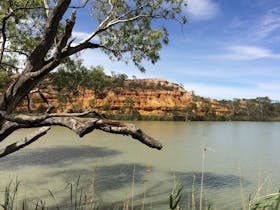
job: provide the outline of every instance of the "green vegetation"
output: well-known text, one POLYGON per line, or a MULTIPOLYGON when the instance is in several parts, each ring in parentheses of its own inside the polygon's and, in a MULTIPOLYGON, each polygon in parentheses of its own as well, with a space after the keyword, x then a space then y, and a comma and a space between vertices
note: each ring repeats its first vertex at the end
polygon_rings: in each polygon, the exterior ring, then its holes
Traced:
MULTIPOLYGON (((175 84, 171 85, 167 82, 148 82, 138 79, 134 76, 134 80, 130 80, 126 74, 118 74, 112 71, 110 76, 105 73, 104 69, 100 66, 88 68, 84 67, 81 60, 75 62, 68 60, 55 72, 50 75, 50 80, 53 86, 58 93, 59 104, 64 104, 73 98, 68 95, 77 96, 78 93, 83 96, 85 90, 93 90, 96 99, 104 99, 111 90, 117 98, 121 95, 126 97, 123 103, 122 113, 115 113, 111 116, 111 104, 107 102, 100 108, 114 119, 131 120, 168 120, 183 121, 187 120, 192 121, 280 121, 280 103, 273 101, 267 97, 259 97, 255 99, 240 99, 215 101, 198 96, 192 92, 192 100, 183 108, 175 105, 169 112, 162 116, 140 116, 133 100, 130 96, 123 95, 125 91, 143 91, 147 90, 152 91, 177 91, 180 86, 175 84)), ((97 107, 96 101, 91 101, 90 105, 91 109, 97 107)))
MULTIPOLYGON (((45 199, 48 197, 48 201, 41 198, 30 199, 26 196, 21 200, 18 195, 20 190, 20 182, 16 181, 15 183, 11 182, 6 186, 4 191, 2 192, 2 196, 0 206, 5 210, 40 210, 53 209, 60 210, 64 209, 75 210, 98 210, 99 208, 94 198, 94 184, 91 184, 92 189, 91 192, 81 186, 80 179, 80 175, 75 182, 67 182, 64 190, 66 193, 62 203, 59 203, 58 197, 56 197, 55 193, 48 189, 48 195, 45 199)), ((192 202, 189 208, 182 204, 183 199, 183 186, 177 178, 174 183, 173 187, 169 196, 169 200, 168 204, 170 210, 183 210, 194 209, 198 204, 195 199, 195 193, 196 192, 192 191, 192 202)), ((241 207, 236 207, 236 209, 249 210, 279 210, 280 204, 280 192, 276 193, 268 194, 258 198, 253 203, 249 203, 247 207, 239 208, 241 207)), ((131 202, 129 206, 129 201, 125 200, 123 204, 111 204, 114 206, 106 207, 106 209, 119 209, 126 210, 133 206, 131 202)), ((204 203, 208 206, 201 206, 197 209, 205 209, 209 210, 218 208, 213 208, 210 204, 204 203)), ((143 210, 146 208, 142 205, 141 209, 143 210)), ((151 209, 148 206, 147 209, 151 209)))
POLYGON ((182 197, 182 193, 183 187, 179 181, 179 180, 176 179, 174 186, 171 193, 169 197, 169 206, 171 210, 173 210, 180 209, 179 204, 180 200, 181 202, 182 197))
POLYGON ((0 90, 1 90, 6 86, 7 86, 11 79, 10 78, 7 72, 0 70, 0 90))
MULTIPOLYGON (((134 76, 134 80, 130 80, 126 74, 119 74, 112 71, 110 76, 106 74, 102 66, 87 68, 82 64, 82 60, 78 59, 75 61, 68 59, 56 71, 52 73, 38 85, 41 90, 51 85, 57 93, 58 105, 57 110, 63 110, 67 103, 72 103, 71 112, 83 112, 83 101, 87 90, 91 90, 94 94, 94 98, 89 101, 90 108, 105 111, 107 115, 114 119, 125 120, 156 120, 163 121, 167 120, 184 121, 186 120, 191 121, 280 121, 280 103, 272 100, 267 97, 260 97, 253 99, 213 100, 201 97, 192 92, 190 101, 183 107, 175 105, 172 109, 168 111, 163 115, 157 115, 143 116, 138 113, 140 108, 131 96, 126 96, 126 91, 130 91, 133 93, 139 91, 176 91, 181 87, 175 84, 171 85, 167 82, 148 82, 145 80, 138 79, 134 76), (120 96, 125 97, 123 105, 118 112, 111 112, 113 107, 112 101, 105 102, 102 106, 98 104, 98 100, 103 99, 107 96, 110 91, 115 94, 118 101, 120 96), (82 101, 77 104, 72 104, 73 101, 77 96, 82 97, 82 101)), ((5 87, 11 80, 6 72, 0 71, 0 88, 5 87)), ((43 107, 37 111, 44 111, 45 108, 43 107)), ((160 92, 157 97, 160 98, 160 92)))
MULTIPOLYGON (((84 107, 83 100, 87 93, 87 89, 91 87, 98 99, 98 109, 107 101, 101 101, 106 95, 108 85, 113 88, 125 85, 126 74, 113 74, 110 78, 104 74, 103 69, 99 67, 88 69, 84 67, 78 57, 80 53, 86 50, 93 50, 104 53, 110 60, 134 64, 139 71, 144 72, 143 62, 148 62, 154 64, 161 58, 159 53, 163 46, 168 44, 169 36, 165 21, 173 20, 182 25, 187 24, 184 10, 186 6, 185 0, 163 0, 157 1, 135 0, 126 1, 106 0, 93 1, 49 0, 0 0, 0 20, 1 24, 0 35, 0 70, 13 76, 13 82, 4 87, 0 97, 0 109, 1 113, 0 122, 0 141, 2 142, 16 130, 23 128, 37 128, 45 126, 41 120, 33 120, 44 115, 48 120, 48 126, 58 125, 67 127, 81 137, 97 128, 107 132, 122 134, 123 130, 115 131, 84 122, 80 113, 65 116, 61 115, 49 118, 47 113, 64 110, 63 106, 72 106, 67 111, 80 112, 84 107), (42 84, 45 79, 49 83, 54 83, 55 88, 59 93, 59 102, 53 105, 42 92, 42 84), (81 20, 81 14, 88 15, 89 36, 78 40, 74 32, 81 20), (18 112, 27 103, 27 111, 32 112, 32 94, 39 95, 46 105, 39 108, 39 104, 36 108, 36 112, 18 116, 18 112), (79 135, 75 123, 68 124, 70 116, 72 121, 79 121, 79 135), (82 96, 82 102, 77 104, 74 100, 77 95, 82 96), (17 120, 24 117, 24 120, 17 120), (153 24, 157 20, 158 24, 153 24)), ((9 154, 23 148, 14 140, 9 154)), ((5 84, 7 76, 1 72, 0 79, 1 89, 5 84)), ((142 135, 133 135, 143 143, 147 138, 142 135)), ((25 138, 25 147, 34 141, 25 138)), ((53 89, 46 85, 48 97, 53 89)), ((37 134, 37 139, 47 132, 37 134)), ((3 143, 4 149, 10 147, 3 143)), ((155 144, 154 148, 162 146, 159 144, 155 144)), ((104 126, 110 126, 104 120, 104 126)), ((110 111, 107 105, 106 110, 110 111)))
POLYGON ((257 200, 253 205, 251 209, 252 210, 279 210, 280 208, 280 191, 279 193, 269 194, 262 197, 257 200))
POLYGON ((227 116, 226 120, 253 121, 272 121, 277 120, 280 116, 280 103, 276 101, 277 102, 273 102, 270 98, 266 97, 257 97, 259 98, 251 99, 235 99, 232 101, 225 101, 227 100, 220 101, 221 105, 225 106, 226 107, 230 110, 231 110, 231 114, 227 116))

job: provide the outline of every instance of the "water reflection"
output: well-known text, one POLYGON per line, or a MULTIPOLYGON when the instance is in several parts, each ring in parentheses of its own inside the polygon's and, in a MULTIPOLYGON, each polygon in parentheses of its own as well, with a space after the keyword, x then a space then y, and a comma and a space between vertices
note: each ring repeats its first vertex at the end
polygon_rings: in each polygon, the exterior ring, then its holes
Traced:
MULTIPOLYGON (((87 193, 89 197, 94 189, 94 196, 97 201, 99 208, 97 209, 123 209, 123 204, 126 199, 131 200, 131 194, 125 195, 121 196, 121 200, 114 200, 113 202, 111 197, 102 196, 107 192, 111 192, 113 191, 122 192, 127 191, 127 186, 132 186, 132 182, 135 186, 140 186, 147 182, 147 171, 152 169, 150 167, 148 168, 141 164, 138 163, 134 164, 115 164, 106 166, 102 166, 97 168, 93 170, 87 169, 77 170, 75 169, 66 171, 62 170, 46 174, 46 176, 57 177, 64 176, 66 185, 70 182, 73 187, 74 192, 78 181, 79 183, 78 187, 80 191, 82 190, 87 193), (135 173, 133 172, 135 169, 135 173)), ((149 197, 168 194, 169 192, 161 190, 164 182, 160 181, 160 182, 146 186, 145 193, 147 197, 149 197)), ((62 198, 59 204, 61 209, 68 209, 69 205, 69 196, 66 191, 70 190, 65 188, 67 190, 61 190, 54 193, 62 198)), ((134 197, 135 205, 135 209, 140 209, 143 198, 143 192, 135 192, 134 197)), ((133 189, 129 189, 128 191, 135 190, 133 189)), ((90 203, 86 204, 90 206, 90 203)), ((158 202, 161 203, 162 201, 158 202)))
MULTIPOLYGON (((204 178, 203 182, 205 187, 212 188, 227 188, 236 187, 240 186, 240 181, 245 186, 249 185, 251 183, 250 182, 242 177, 234 175, 223 175, 217 174, 210 172, 205 172, 203 176, 204 176, 204 178)), ((194 185, 196 186, 200 186, 201 182, 202 176, 201 172, 176 172, 175 175, 179 179, 183 186, 191 186, 193 183, 193 178, 194 180, 194 185)))
POLYGON ((1 157, 0 168, 12 169, 21 166, 48 166, 52 165, 59 166, 64 166, 74 161, 88 158, 92 159, 96 158, 100 158, 117 155, 121 154, 123 152, 103 147, 79 146, 74 147, 64 146, 59 146, 57 147, 45 148, 27 149, 9 156, 2 158, 1 157))
MULTIPOLYGON (((113 190, 118 190, 132 183, 133 175, 134 164, 116 164, 114 165, 97 167, 95 171, 88 169, 76 169, 64 171, 58 171, 45 175, 48 176, 64 176, 66 180, 72 181, 77 179, 79 176, 83 178, 84 185, 88 185, 94 177, 95 183, 95 189, 97 192, 101 192, 113 190)), ((135 168, 134 181, 135 184, 144 182, 145 175, 146 171, 146 167, 141 164, 135 164, 135 168)))

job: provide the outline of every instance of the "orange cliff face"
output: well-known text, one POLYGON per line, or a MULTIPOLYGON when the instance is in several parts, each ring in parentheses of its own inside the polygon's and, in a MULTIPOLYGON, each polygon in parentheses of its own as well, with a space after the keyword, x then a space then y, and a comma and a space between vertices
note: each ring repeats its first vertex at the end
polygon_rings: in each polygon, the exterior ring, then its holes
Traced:
MULTIPOLYGON (((100 112, 104 112, 112 114, 135 114, 135 113, 146 116, 163 116, 174 115, 175 111, 179 115, 186 115, 187 108, 191 103, 195 103, 198 110, 196 110, 197 113, 203 115, 203 110, 204 104, 200 97, 194 101, 194 95, 184 89, 184 88, 177 84, 171 83, 167 81, 158 79, 139 79, 135 80, 127 80, 123 87, 109 88, 105 90, 106 94, 102 98, 95 95, 93 90, 87 89, 80 89, 78 94, 75 96, 70 94, 62 95, 50 86, 44 88, 41 91, 48 100, 54 107, 53 112, 80 112, 94 109, 100 112)), ((30 96, 31 101, 30 106, 33 111, 37 110, 42 111, 47 108, 48 105, 43 101, 38 92, 34 91, 30 96)), ((215 111, 217 115, 227 113, 231 111, 221 106, 214 100, 210 100, 206 99, 210 102, 210 108, 215 111)), ((24 100, 20 108, 23 111, 27 111, 27 100, 24 100)))

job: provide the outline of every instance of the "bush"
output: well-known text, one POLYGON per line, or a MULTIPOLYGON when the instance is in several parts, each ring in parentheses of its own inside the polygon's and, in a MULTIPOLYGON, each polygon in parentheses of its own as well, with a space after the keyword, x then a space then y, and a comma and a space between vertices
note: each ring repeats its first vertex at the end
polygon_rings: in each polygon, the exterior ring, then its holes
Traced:
POLYGON ((10 78, 7 72, 0 70, 0 89, 1 89, 10 82, 10 78))

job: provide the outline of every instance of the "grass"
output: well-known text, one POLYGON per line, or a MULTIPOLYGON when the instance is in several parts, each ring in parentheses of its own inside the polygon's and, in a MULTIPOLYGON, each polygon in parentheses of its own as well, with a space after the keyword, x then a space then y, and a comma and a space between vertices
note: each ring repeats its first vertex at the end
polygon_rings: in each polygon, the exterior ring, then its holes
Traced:
POLYGON ((179 208, 180 210, 179 204, 182 198, 182 193, 183 187, 178 179, 176 179, 174 186, 169 197, 169 207, 171 210, 175 210, 179 208))
POLYGON ((262 210, 260 209, 267 210, 279 210, 280 208, 280 192, 272 194, 269 194, 259 198, 257 201, 255 201, 251 208, 251 210, 262 210))
POLYGON ((4 194, 4 203, 0 204, 4 210, 13 210, 16 198, 19 188, 20 182, 16 181, 13 187, 13 183, 11 182, 5 187, 4 194))
MULTIPOLYGON (((47 202, 42 199, 39 199, 35 201, 28 201, 27 198, 24 199, 19 202, 17 198, 18 193, 20 188, 20 182, 16 181, 15 183, 10 182, 5 188, 3 195, 3 200, 0 204, 0 209, 7 210, 68 210, 97 210, 100 208, 98 206, 94 206, 93 199, 89 194, 85 193, 86 190, 80 186, 80 176, 74 183, 67 183, 66 188, 64 189, 68 189, 68 200, 63 204, 59 204, 56 195, 50 190, 48 190, 49 196, 53 200, 52 204, 47 205, 47 202)), ((211 205, 207 204, 207 200, 203 203, 203 199, 200 195, 198 201, 194 198, 196 197, 194 187, 195 179, 195 175, 193 178, 191 206, 189 207, 184 207, 181 203, 183 199, 183 187, 179 179, 175 179, 173 187, 169 196, 169 210, 196 210, 197 205, 201 209, 210 210, 214 209, 211 205)), ((262 196, 258 198, 245 208, 242 204, 243 207, 238 207, 235 209, 250 210, 280 210, 280 192, 277 193, 269 194, 262 196)), ((135 207, 133 202, 134 190, 134 174, 133 176, 131 186, 131 197, 124 200, 122 209, 117 205, 114 207, 109 209, 116 209, 128 210, 139 209, 143 210, 148 209, 152 209, 151 206, 145 206, 145 202, 146 196, 144 190, 143 201, 142 206, 135 207)), ((135 166, 133 169, 133 175, 135 172, 135 166)), ((165 207, 168 209, 168 206, 165 207)))

